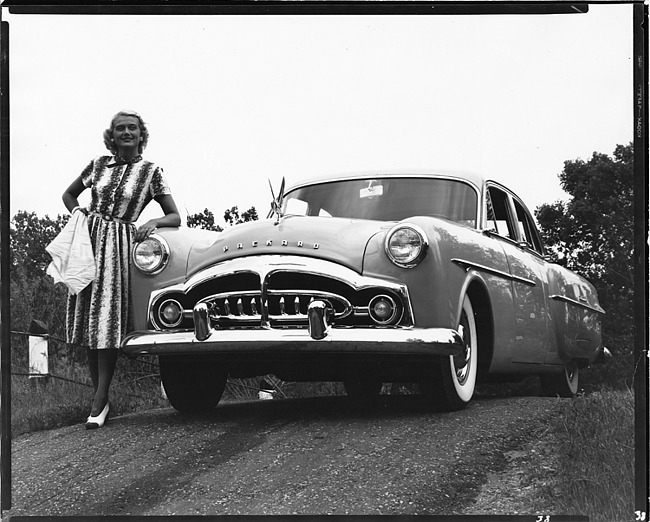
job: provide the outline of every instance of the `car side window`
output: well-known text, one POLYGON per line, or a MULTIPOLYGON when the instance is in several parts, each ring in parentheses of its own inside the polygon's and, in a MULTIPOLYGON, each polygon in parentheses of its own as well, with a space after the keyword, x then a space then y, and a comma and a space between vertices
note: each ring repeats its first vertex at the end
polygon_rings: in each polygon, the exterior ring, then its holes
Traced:
POLYGON ((514 203, 517 216, 517 224, 522 240, 527 242, 530 246, 530 247, 541 255, 543 255, 543 249, 541 241, 535 225, 530 215, 523 205, 514 198, 514 203))
POLYGON ((499 235, 516 241, 516 235, 513 229, 510 217, 510 212, 507 194, 495 187, 488 187, 486 200, 487 204, 487 216, 488 228, 492 228, 499 235))

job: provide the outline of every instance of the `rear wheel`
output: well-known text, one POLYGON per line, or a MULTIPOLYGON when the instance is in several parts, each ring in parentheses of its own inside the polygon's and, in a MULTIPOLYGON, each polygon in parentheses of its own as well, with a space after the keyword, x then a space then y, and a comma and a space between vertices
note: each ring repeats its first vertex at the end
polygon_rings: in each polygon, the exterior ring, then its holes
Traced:
POLYGON ((221 364, 207 357, 171 356, 159 356, 160 375, 165 392, 172 406, 180 412, 195 412, 209 410, 215 407, 223 394, 227 380, 228 372, 221 364))
POLYGON ((472 305, 469 296, 464 296, 458 330, 463 340, 463 353, 458 356, 441 357, 434 364, 432 373, 420 383, 422 393, 431 404, 445 410, 460 410, 471 400, 475 389, 478 363, 478 347, 476 321, 472 305))
POLYGON ((561 373, 553 374, 541 374, 540 379, 544 396, 555 397, 572 398, 578 393, 579 379, 579 369, 575 361, 565 367, 561 373))

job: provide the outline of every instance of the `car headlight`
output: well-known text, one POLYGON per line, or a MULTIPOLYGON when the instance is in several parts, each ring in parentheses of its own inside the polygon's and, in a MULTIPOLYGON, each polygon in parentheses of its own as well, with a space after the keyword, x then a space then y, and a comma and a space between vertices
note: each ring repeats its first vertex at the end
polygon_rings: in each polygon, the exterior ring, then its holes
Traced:
POLYGON ((404 268, 411 268, 416 266, 425 258, 428 247, 428 241, 426 235, 422 229, 416 225, 410 224, 398 224, 389 231, 386 237, 385 244, 385 249, 386 253, 393 263, 404 268))
POLYGON ((136 244, 133 250, 132 258, 136 267, 144 273, 153 275, 162 271, 168 264, 170 253, 169 247, 166 241, 161 237, 154 234, 143 241, 136 244))

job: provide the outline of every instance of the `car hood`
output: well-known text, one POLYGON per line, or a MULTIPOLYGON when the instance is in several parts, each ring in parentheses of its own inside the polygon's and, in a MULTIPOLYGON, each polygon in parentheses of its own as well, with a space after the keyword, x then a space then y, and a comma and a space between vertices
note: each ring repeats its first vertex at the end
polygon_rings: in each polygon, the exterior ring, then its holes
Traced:
POLYGON ((234 258, 257 255, 302 255, 331 261, 341 264, 361 273, 366 246, 372 236, 390 227, 393 223, 375 221, 322 217, 286 216, 279 221, 273 220, 258 221, 237 225, 225 231, 209 244, 195 244, 188 257, 187 273, 188 277, 205 268, 219 262, 234 258))

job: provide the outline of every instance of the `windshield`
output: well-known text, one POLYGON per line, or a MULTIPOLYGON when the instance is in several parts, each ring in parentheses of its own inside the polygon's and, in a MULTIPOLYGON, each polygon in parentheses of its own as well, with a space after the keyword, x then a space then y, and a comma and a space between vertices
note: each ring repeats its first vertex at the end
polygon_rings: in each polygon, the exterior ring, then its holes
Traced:
POLYGON ((387 221, 396 221, 418 215, 441 217, 455 221, 472 227, 476 226, 477 195, 470 185, 456 180, 428 178, 375 178, 377 179, 352 180, 324 183, 300 188, 287 194, 283 203, 284 215, 326 216, 387 221))

